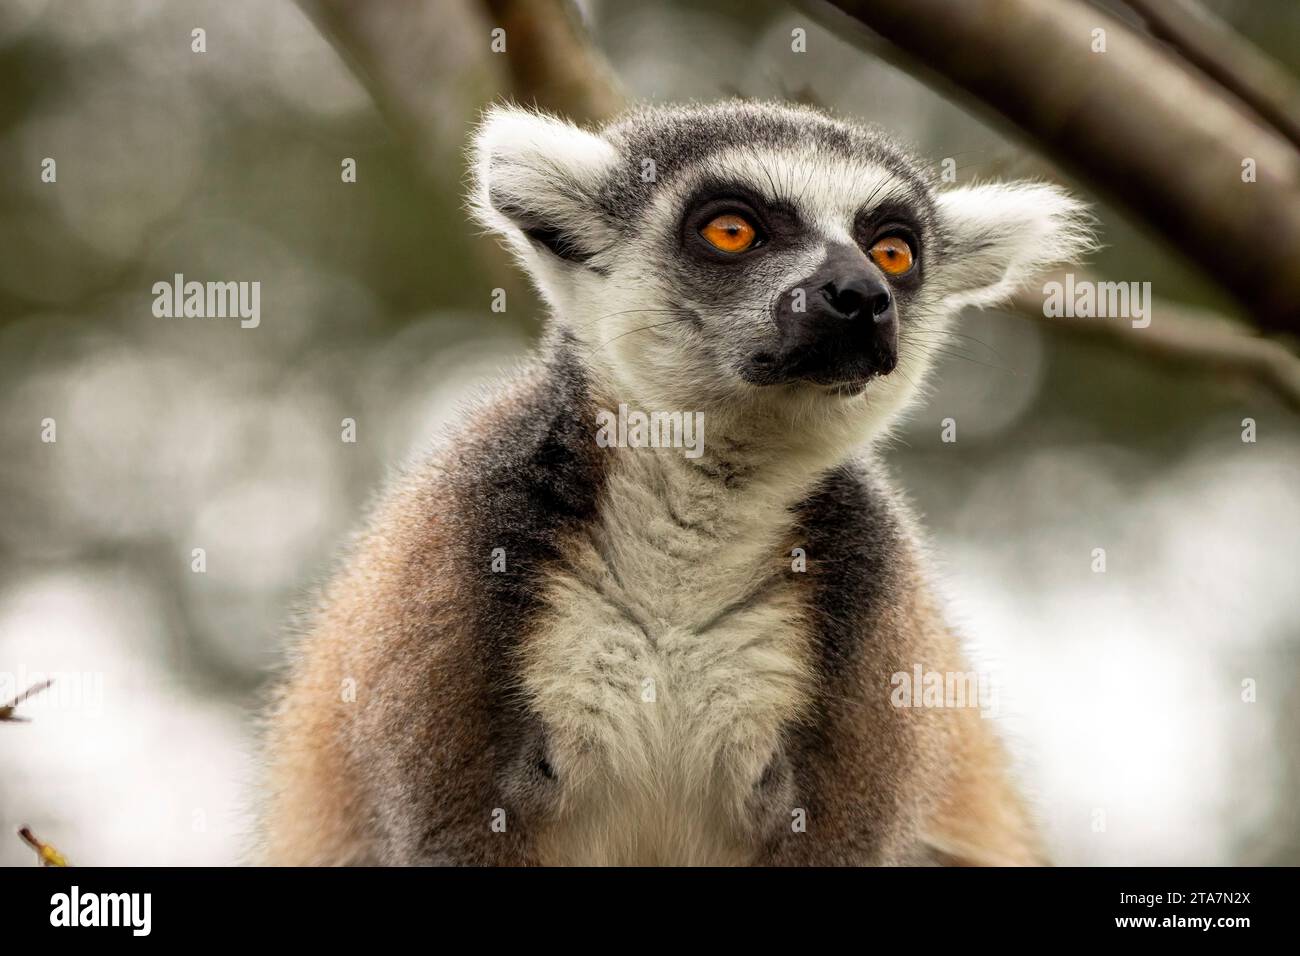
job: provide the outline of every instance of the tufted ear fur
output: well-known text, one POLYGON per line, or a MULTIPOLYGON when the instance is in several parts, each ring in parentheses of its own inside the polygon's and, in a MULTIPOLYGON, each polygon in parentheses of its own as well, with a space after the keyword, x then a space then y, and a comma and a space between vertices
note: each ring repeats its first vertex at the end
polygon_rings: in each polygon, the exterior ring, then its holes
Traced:
POLYGON ((1085 205, 1056 186, 1036 183, 998 183, 965 187, 940 193, 937 198, 942 228, 949 242, 942 269, 947 304, 954 308, 969 305, 987 306, 1005 300, 1021 286, 1051 267, 1076 260, 1095 248, 1091 218, 1085 205))
POLYGON ((552 116, 515 107, 491 107, 473 138, 472 157, 474 183, 470 202, 477 219, 490 230, 504 236, 527 264, 532 252, 564 262, 585 262, 613 239, 613 231, 600 214, 595 197, 619 158, 616 150, 606 139, 552 116))

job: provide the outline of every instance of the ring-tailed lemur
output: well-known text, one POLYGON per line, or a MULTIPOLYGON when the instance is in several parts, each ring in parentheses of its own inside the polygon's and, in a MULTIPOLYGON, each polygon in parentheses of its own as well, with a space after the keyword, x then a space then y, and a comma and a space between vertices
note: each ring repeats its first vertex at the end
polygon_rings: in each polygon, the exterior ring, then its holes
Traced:
POLYGON ((917 390, 945 322, 962 306, 998 302, 1038 269, 1076 257, 1090 243, 1084 207, 1053 186, 1025 184, 938 189, 925 168, 882 135, 805 108, 732 102, 719 105, 639 109, 594 133, 520 108, 491 109, 473 141, 474 207, 482 222, 505 238, 547 300, 555 317, 539 357, 492 397, 472 408, 433 460, 411 471, 386 498, 301 644, 272 722, 268 753, 274 789, 265 825, 269 860, 282 863, 469 863, 473 864, 1034 862, 1038 848, 994 735, 974 708, 897 707, 895 674, 967 672, 957 643, 934 607, 913 522, 868 450, 917 390), (677 448, 653 428, 700 423, 677 448))

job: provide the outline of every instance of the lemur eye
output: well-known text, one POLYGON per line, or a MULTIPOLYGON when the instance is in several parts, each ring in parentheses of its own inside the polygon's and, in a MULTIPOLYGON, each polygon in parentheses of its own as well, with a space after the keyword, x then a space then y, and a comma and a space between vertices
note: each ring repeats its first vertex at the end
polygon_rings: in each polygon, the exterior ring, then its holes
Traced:
POLYGON ((732 213, 716 216, 701 229, 700 233, 709 243, 719 250, 730 253, 744 252, 753 246, 757 238, 757 233, 754 227, 742 216, 732 213))
POLYGON ((897 236, 886 236, 876 241, 869 253, 872 260, 887 275, 896 276, 907 272, 913 266, 913 251, 905 240, 897 236))

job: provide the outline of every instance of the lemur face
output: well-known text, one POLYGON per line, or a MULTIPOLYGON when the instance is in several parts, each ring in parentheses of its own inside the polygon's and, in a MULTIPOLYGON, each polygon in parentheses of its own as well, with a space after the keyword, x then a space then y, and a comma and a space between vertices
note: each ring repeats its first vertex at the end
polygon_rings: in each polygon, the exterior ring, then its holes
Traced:
POLYGON ((720 155, 675 191, 654 204, 653 237, 641 253, 657 262, 662 281, 660 300, 682 310, 712 351, 722 374, 755 386, 796 384, 856 395, 874 378, 889 375, 900 363, 900 332, 922 288, 926 268, 922 254, 940 241, 933 231, 934 205, 923 183, 900 155, 866 163, 814 148, 811 155, 793 145, 756 146, 720 155))
POLYGON ((592 363, 611 383, 642 401, 687 408, 742 402, 760 408, 775 400, 836 409, 854 401, 886 417, 904 403, 926 371, 949 318, 964 305, 995 303, 1046 266, 1078 256, 1090 242, 1082 206, 1055 187, 1035 184, 976 186, 940 191, 928 169, 880 133, 805 108, 729 101, 718 105, 642 109, 593 134, 548 117, 510 108, 490 111, 476 139, 476 212, 485 223, 506 237, 566 327, 587 347, 592 363))

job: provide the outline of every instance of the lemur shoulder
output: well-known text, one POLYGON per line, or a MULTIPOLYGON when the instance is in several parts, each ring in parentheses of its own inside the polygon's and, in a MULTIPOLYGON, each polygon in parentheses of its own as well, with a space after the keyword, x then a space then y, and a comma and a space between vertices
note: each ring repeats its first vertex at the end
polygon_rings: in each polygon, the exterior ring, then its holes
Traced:
POLYGON ((1049 184, 996 184, 940 190, 925 167, 884 135, 810 109, 734 101, 712 106, 642 108, 595 132, 515 107, 491 109, 473 139, 474 211, 517 255, 550 306, 553 321, 537 357, 494 393, 466 410, 462 426, 390 491, 298 646, 267 737, 271 793, 264 823, 267 860, 295 864, 784 864, 1033 863, 1040 848, 992 727, 972 708, 895 707, 890 675, 910 671, 967 672, 962 651, 934 605, 917 530, 872 452, 926 376, 942 331, 963 306, 995 304, 1042 268, 1077 257, 1090 243, 1083 206, 1049 184), (620 407, 700 413, 706 427, 698 456, 673 447, 612 447, 596 440, 598 413, 620 407))

